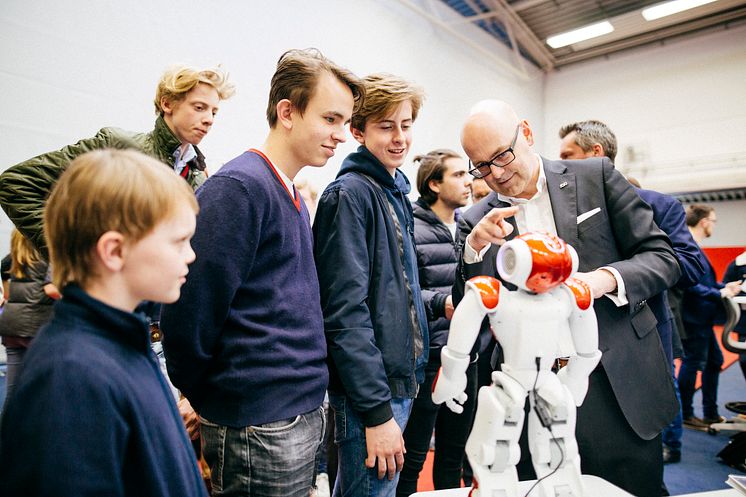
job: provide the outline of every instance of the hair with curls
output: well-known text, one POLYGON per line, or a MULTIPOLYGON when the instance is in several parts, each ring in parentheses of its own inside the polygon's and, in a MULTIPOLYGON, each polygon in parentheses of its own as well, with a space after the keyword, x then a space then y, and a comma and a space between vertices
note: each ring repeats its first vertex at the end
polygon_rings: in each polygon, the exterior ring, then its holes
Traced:
POLYGON ((429 205, 433 205, 438 199, 438 194, 432 191, 429 185, 430 181, 442 181, 447 167, 445 163, 448 158, 462 158, 457 152, 449 149, 436 149, 423 155, 419 155, 414 158, 414 162, 419 164, 417 175, 417 188, 422 199, 429 205))
POLYGON ((228 73, 222 70, 219 66, 214 69, 199 69, 183 65, 175 65, 165 71, 158 84, 154 101, 156 115, 162 115, 164 111, 160 105, 163 98, 170 102, 183 100, 188 92, 200 83, 206 84, 216 89, 220 100, 226 100, 235 94, 235 86, 228 79, 228 73))
POLYGON ((278 60, 276 70, 271 81, 270 90, 266 115, 270 128, 275 128, 278 119, 277 105, 281 100, 288 99, 302 116, 311 98, 314 94, 320 76, 325 72, 331 74, 351 90, 355 104, 353 112, 357 110, 364 100, 365 94, 364 86, 358 77, 347 69, 339 66, 327 58, 318 50, 314 48, 288 50, 278 60))
POLYGON ((575 143, 585 152, 589 152, 592 148, 594 144, 598 143, 603 147, 605 155, 613 162, 617 154, 617 140, 615 135, 605 123, 595 120, 587 120, 566 125, 561 128, 558 135, 562 139, 570 133, 575 132, 575 143))
POLYGON ((422 88, 407 81, 397 76, 385 73, 376 73, 362 79, 365 86, 365 99, 363 105, 352 115, 351 126, 363 132, 368 121, 382 119, 390 113, 403 102, 409 100, 412 106, 412 120, 415 121, 424 99, 424 92, 422 88))
POLYGON ((137 151, 105 149, 83 154, 73 161, 57 182, 47 202, 44 213, 44 232, 49 249, 54 283, 60 289, 72 281, 84 287, 95 276, 95 248, 101 236, 108 231, 117 231, 133 242, 139 241, 155 229, 157 225, 175 215, 178 209, 185 205, 197 212, 198 206, 194 193, 186 181, 162 163, 137 151))

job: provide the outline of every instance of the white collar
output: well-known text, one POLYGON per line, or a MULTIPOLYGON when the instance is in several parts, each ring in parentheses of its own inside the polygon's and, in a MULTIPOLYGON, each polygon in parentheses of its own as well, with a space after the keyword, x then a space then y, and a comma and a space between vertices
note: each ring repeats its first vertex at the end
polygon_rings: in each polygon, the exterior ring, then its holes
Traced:
POLYGON ((294 199, 297 199, 297 193, 294 188, 294 184, 292 180, 290 180, 288 176, 278 167, 273 167, 285 185, 288 191, 294 199))
POLYGON ((192 144, 187 144, 187 146, 184 150, 183 155, 181 152, 181 147, 177 147, 173 155, 173 156, 177 162, 187 163, 193 159, 197 156, 196 150, 192 144))

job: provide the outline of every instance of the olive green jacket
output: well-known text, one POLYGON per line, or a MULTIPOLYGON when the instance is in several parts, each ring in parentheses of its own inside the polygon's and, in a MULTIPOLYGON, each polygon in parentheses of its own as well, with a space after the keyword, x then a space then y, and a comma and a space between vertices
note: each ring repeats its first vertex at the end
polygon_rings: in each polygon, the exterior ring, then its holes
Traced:
MULTIPOLYGON (((85 139, 56 151, 43 154, 8 168, 0 177, 0 206, 19 230, 25 236, 47 257, 47 249, 43 231, 43 212, 46 201, 57 180, 75 158, 89 151, 107 148, 124 149, 135 149, 159 160, 172 168, 174 161, 173 154, 180 145, 180 141, 169 128, 162 117, 157 117, 154 130, 148 133, 137 133, 111 127, 102 128, 94 137, 85 139)), ((195 146, 197 157, 189 162, 189 170, 186 180, 195 189, 206 180, 204 156, 195 146)))

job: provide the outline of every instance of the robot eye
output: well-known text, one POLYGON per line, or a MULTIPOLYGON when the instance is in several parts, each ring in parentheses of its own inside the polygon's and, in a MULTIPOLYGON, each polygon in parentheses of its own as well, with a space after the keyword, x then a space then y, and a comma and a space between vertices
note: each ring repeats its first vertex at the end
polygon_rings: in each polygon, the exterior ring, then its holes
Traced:
POLYGON ((515 272, 517 261, 515 250, 511 247, 506 247, 504 251, 502 262, 502 269, 505 271, 506 275, 511 275, 515 272))

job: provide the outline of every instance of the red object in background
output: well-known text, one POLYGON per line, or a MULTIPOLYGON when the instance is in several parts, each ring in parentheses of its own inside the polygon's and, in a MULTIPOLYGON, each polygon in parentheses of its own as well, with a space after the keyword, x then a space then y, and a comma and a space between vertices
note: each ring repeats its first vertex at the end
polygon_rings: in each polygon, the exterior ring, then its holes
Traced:
POLYGON ((702 249, 712 265, 716 273, 717 280, 720 282, 729 263, 733 261, 737 256, 744 252, 744 247, 739 246, 737 247, 706 247, 702 249))

